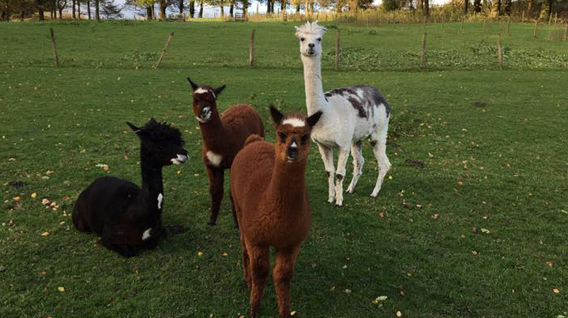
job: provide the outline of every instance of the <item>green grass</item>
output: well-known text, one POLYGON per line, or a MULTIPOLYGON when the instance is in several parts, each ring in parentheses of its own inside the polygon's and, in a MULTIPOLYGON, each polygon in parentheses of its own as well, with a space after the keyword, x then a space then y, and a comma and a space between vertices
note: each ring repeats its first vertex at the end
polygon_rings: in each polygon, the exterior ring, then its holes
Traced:
MULTIPOLYGON (((272 101, 285 110, 305 111, 303 76, 292 24, 264 23, 155 23, 54 24, 63 68, 53 69, 47 35, 50 24, 0 24, 0 179, 2 190, 0 224, 0 317, 222 317, 235 317, 248 311, 248 294, 243 284, 238 230, 233 229, 226 193, 217 227, 207 226, 209 200, 205 170, 200 158, 201 138, 189 106, 191 94, 185 77, 191 75, 196 82, 228 86, 220 98, 221 109, 238 102, 252 103, 266 121, 268 140, 274 140, 274 130, 269 121, 268 106, 272 101), (124 121, 142 124, 151 116, 171 122, 183 131, 191 161, 182 166, 164 168, 165 203, 164 224, 186 229, 139 256, 128 260, 97 245, 98 237, 74 231, 70 217, 72 202, 93 179, 107 174, 96 164, 109 164, 109 174, 139 183, 138 142, 124 121), (247 69, 248 34, 254 26, 257 30, 257 68, 247 69), (176 32, 161 69, 151 70, 169 31, 176 32), (40 204, 44 197, 60 205, 55 211, 40 204), (23 188, 13 187, 11 181, 23 181, 23 188)), ((478 67, 457 64, 435 65, 423 73, 405 53, 419 50, 422 25, 382 25, 375 29, 341 25, 344 51, 370 47, 397 64, 361 68, 357 58, 338 72, 331 70, 332 61, 327 61, 323 73, 325 89, 363 83, 378 86, 390 102, 393 110, 387 150, 393 167, 376 200, 369 197, 376 179, 376 164, 368 144, 364 144, 365 168, 355 194, 345 196, 345 207, 337 209, 326 203, 328 185, 318 152, 312 144, 307 177, 313 218, 311 234, 301 251, 292 285, 292 307, 299 317, 394 317, 398 310, 405 317, 555 317, 568 314, 568 246, 566 242, 568 177, 568 91, 568 72, 552 62, 527 68, 510 63, 504 71, 497 70, 496 60, 478 67), (422 160, 424 169, 407 163, 407 159, 422 160), (382 295, 389 297, 377 305, 372 300, 382 295), (485 103, 485 107, 473 107, 475 100, 485 103)), ((432 49, 447 53, 453 50, 468 57, 472 45, 495 41, 495 33, 481 35, 482 24, 467 24, 463 36, 458 25, 428 25, 432 49)), ((514 24, 504 42, 512 51, 542 52, 543 58, 565 54, 567 43, 532 37, 532 26, 514 24)), ((262 317, 277 317, 277 308, 271 281, 263 298, 262 317)), ((333 49, 333 32, 324 42, 325 51, 333 49)))

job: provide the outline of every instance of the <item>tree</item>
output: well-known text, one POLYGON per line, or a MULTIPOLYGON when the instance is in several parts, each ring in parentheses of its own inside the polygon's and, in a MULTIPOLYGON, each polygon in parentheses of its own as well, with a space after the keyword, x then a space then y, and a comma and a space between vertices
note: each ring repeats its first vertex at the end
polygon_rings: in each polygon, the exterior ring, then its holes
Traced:
POLYGON ((481 0, 474 0, 474 12, 476 13, 480 13, 481 11, 481 0))
POLYGON ((469 5, 469 0, 464 0, 464 13, 466 14, 468 13, 469 5))
POLYGON ((429 4, 429 0, 423 0, 424 10, 423 9, 424 15, 427 19, 430 15, 429 4))
POLYGON ((192 0, 189 3, 189 7, 190 17, 193 18, 194 18, 195 14, 195 2, 196 1, 192 0))

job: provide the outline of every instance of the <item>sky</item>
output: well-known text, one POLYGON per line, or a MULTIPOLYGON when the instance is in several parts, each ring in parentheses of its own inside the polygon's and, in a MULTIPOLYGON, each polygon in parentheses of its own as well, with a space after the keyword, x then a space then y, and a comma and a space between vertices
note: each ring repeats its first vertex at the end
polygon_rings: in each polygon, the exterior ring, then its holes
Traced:
MULTIPOLYGON (((126 6, 122 11, 122 13, 126 19, 133 19, 134 17, 138 17, 145 16, 145 11, 132 6, 126 6)), ((220 15, 220 7, 212 7, 206 6, 204 10, 204 17, 208 18, 220 15)), ((249 12, 256 12, 258 7, 258 11, 262 13, 266 12, 266 5, 253 1, 249 9, 249 12)), ((120 5, 120 6, 124 5, 124 0, 115 0, 115 4, 120 5)), ((443 3, 447 0, 435 0, 431 2, 434 4, 443 3)), ((382 3, 382 0, 374 0, 374 4, 378 5, 382 3)), ((225 14, 228 14, 229 10, 227 6, 225 9, 225 14)), ((158 10, 158 6, 156 4, 156 10, 158 10)), ((174 13, 169 11, 168 11, 168 13, 174 13)), ((291 8, 289 11, 292 12, 291 8)))

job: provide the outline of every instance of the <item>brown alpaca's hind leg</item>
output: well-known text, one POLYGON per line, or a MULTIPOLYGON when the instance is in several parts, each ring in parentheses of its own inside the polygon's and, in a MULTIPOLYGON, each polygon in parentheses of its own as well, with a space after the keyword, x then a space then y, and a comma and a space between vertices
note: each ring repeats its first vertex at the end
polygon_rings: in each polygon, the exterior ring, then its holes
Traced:
POLYGON ((268 247, 258 247, 250 245, 246 247, 249 254, 252 283, 252 287, 250 293, 250 317, 256 317, 259 310, 263 293, 266 283, 270 268, 269 255, 269 251, 268 247))
POLYGON ((211 198, 210 218, 208 222, 209 225, 215 225, 219 212, 224 190, 223 184, 224 182, 224 170, 222 169, 207 166, 207 171, 209 179, 209 190, 211 198))
POLYGON ((230 197, 232 212, 234 220, 234 227, 238 229, 239 227, 237 215, 236 208, 232 195, 232 193, 230 193, 230 197))
POLYGON ((252 287, 250 263, 250 260, 245 241, 244 237, 241 233, 242 250, 243 248, 242 254, 243 262, 242 266, 243 264, 244 279, 248 289, 250 293, 250 291, 252 287))
POLYGON ((273 279, 276 291, 280 317, 284 317, 286 318, 290 317, 291 284, 291 280, 293 276, 295 262, 301 246, 297 246, 289 249, 280 249, 276 251, 275 267, 273 271, 273 279))

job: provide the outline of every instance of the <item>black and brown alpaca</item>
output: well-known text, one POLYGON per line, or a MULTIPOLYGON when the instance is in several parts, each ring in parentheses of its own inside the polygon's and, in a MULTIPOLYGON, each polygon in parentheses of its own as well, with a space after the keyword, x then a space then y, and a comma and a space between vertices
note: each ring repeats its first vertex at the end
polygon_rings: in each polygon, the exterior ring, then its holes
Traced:
POLYGON ((200 86, 187 77, 193 91, 193 98, 192 105, 195 116, 198 121, 203 140, 202 156, 206 167, 209 180, 209 188, 211 199, 209 225, 214 225, 217 219, 224 191, 224 170, 230 168, 234 158, 244 145, 248 136, 255 134, 265 137, 264 125, 261 117, 250 105, 240 104, 231 106, 221 114, 219 114, 216 102, 219 95, 226 86, 216 88, 206 85, 200 86))
POLYGON ((112 177, 106 177, 98 178, 80 194, 74 206, 72 217, 75 227, 79 230, 85 232, 93 232, 102 237, 102 244, 109 249, 117 252, 126 257, 135 256, 137 249, 142 247, 151 248, 155 246, 163 231, 161 217, 164 199, 162 177, 162 167, 173 164, 181 164, 187 161, 187 152, 183 147, 184 143, 179 130, 164 123, 159 123, 152 118, 144 127, 137 127, 131 124, 127 123, 140 139, 141 144, 140 155, 140 161, 142 176, 142 189, 132 182, 112 177))
POLYGON ((275 144, 269 143, 256 135, 249 137, 244 147, 237 155, 232 165, 230 185, 233 201, 233 210, 237 216, 240 229, 243 252, 243 266, 245 279, 250 291, 250 308, 252 317, 256 317, 270 269, 269 250, 271 246, 275 248, 275 266, 273 270, 273 279, 276 291, 280 317, 290 317, 290 287, 296 259, 303 241, 307 238, 311 223, 311 215, 305 181, 305 173, 309 150, 312 127, 316 124, 322 114, 320 110, 309 117, 294 115, 285 116, 271 105, 271 114, 276 126, 277 135, 275 144))

